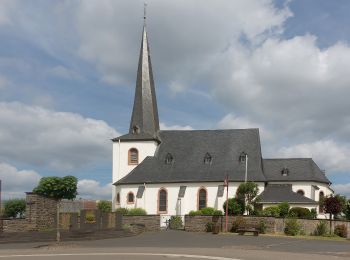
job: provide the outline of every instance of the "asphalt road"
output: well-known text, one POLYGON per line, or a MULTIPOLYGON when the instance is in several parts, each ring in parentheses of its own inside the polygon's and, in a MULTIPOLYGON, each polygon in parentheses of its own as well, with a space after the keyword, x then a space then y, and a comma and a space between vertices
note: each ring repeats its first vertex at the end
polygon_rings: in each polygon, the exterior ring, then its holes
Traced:
POLYGON ((233 259, 249 260, 258 259, 281 259, 285 260, 294 259, 315 259, 319 260, 326 259, 350 259, 350 241, 344 242, 338 241, 309 240, 284 237, 262 236, 257 237, 251 236, 241 236, 229 234, 214 235, 205 233, 192 233, 180 231, 166 231, 154 233, 145 233, 135 237, 129 237, 91 241, 69 242, 58 245, 41 243, 5 244, 0 245, 0 260, 5 259, 32 259, 75 260, 82 259, 86 260, 95 259, 111 259, 115 260, 124 259, 144 260, 149 259, 210 259, 224 260, 233 259))

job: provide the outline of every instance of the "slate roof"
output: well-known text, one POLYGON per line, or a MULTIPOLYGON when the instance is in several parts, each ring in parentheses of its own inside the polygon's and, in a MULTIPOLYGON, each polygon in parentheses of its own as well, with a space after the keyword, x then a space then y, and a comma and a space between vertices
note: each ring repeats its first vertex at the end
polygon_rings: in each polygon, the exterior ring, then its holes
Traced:
POLYGON ((266 180, 262 170, 262 161, 259 132, 259 129, 236 129, 232 130, 200 130, 178 131, 159 131, 159 135, 161 142, 154 157, 149 156, 131 172, 126 176, 114 184, 165 183, 192 182, 223 182, 226 175, 229 175, 229 181, 235 181, 239 182, 244 181, 245 169, 245 163, 239 162, 239 157, 242 152, 246 152, 249 158, 248 165, 248 180, 259 182, 265 182, 266 180), (165 164, 165 159, 169 152, 175 160, 170 164, 165 164), (212 160, 210 164, 204 164, 204 158, 207 153, 211 154, 212 160))
POLYGON ((263 159, 263 167, 264 173, 266 177, 269 182, 274 181, 311 181, 325 183, 329 184, 330 181, 311 158, 289 158, 285 159, 263 159), (282 172, 283 168, 288 169, 288 175, 283 177, 282 172))
POLYGON ((292 185, 290 184, 268 184, 265 188, 265 189, 258 197, 258 203, 264 204, 265 203, 277 203, 286 202, 296 204, 317 204, 319 203, 315 201, 292 191, 292 185))

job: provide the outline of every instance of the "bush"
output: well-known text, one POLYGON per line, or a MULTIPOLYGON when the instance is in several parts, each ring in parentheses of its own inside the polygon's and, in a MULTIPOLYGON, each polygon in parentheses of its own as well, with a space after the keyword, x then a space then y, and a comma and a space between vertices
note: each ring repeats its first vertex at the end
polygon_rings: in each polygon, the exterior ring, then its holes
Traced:
POLYGON ((22 218, 24 215, 26 207, 26 201, 23 199, 13 199, 5 202, 4 207, 4 216, 7 217, 16 218, 18 217, 22 218))
POLYGON ((271 206, 266 208, 265 208, 262 213, 263 213, 263 217, 264 216, 279 217, 280 215, 280 208, 277 206, 271 206))
POLYGON ((100 211, 105 213, 113 211, 112 210, 112 202, 110 201, 104 200, 102 200, 97 203, 97 207, 100 211))
POLYGON ((310 218, 312 219, 316 219, 318 214, 317 215, 317 210, 314 208, 313 207, 310 211, 310 218))
POLYGON ((170 229, 179 229, 183 228, 183 222, 181 217, 179 216, 171 216, 169 225, 170 229))
POLYGON ((206 232, 212 232, 213 230, 213 228, 215 224, 214 222, 208 222, 206 225, 206 232))
POLYGON ((90 222, 95 222, 95 215, 91 212, 87 212, 87 215, 86 213, 85 218, 86 222, 92 223, 90 222))
POLYGON ((202 213, 199 209, 198 211, 190 211, 189 214, 191 216, 195 216, 202 215, 202 213))
POLYGON ((345 224, 339 224, 341 225, 336 225, 334 229, 334 234, 344 238, 347 238, 347 228, 345 224))
POLYGON ((215 209, 211 207, 205 207, 207 208, 203 208, 199 211, 201 211, 202 215, 212 215, 210 216, 214 215, 214 213, 215 209))
POLYGON ((222 216, 223 214, 224 213, 220 210, 215 210, 213 213, 214 216, 222 216))
POLYGON ((128 215, 147 215, 147 213, 144 209, 140 208, 132 208, 134 209, 129 209, 128 211, 128 215))
POLYGON ((129 210, 126 208, 117 208, 116 211, 117 212, 122 214, 123 215, 128 215, 129 210))
POLYGON ((327 221, 323 220, 321 220, 317 225, 315 231, 314 230, 314 235, 319 236, 325 236, 328 232, 328 226, 327 221))
MULTIPOLYGON (((240 205, 240 202, 235 198, 232 198, 228 199, 228 214, 231 215, 242 215, 244 210, 244 206, 240 205)), ((226 214, 226 200, 223 205, 223 209, 226 214)))
POLYGON ((246 223, 245 219, 242 217, 236 217, 233 222, 232 225, 231 230, 229 231, 233 232, 237 232, 238 228, 239 228, 245 225, 246 223))
POLYGON ((293 218, 286 220, 284 232, 286 235, 295 236, 299 234, 300 234, 301 230, 301 225, 297 219, 293 218))
POLYGON ((311 218, 311 213, 309 209, 300 207, 293 207, 295 208, 291 208, 289 212, 289 216, 291 217, 300 218, 311 218))
POLYGON ((260 231, 260 233, 265 234, 267 229, 267 225, 266 220, 263 219, 259 221, 258 227, 260 231))
POLYGON ((278 203, 279 212, 279 216, 284 218, 287 217, 289 212, 290 206, 288 202, 284 202, 279 204, 278 203))

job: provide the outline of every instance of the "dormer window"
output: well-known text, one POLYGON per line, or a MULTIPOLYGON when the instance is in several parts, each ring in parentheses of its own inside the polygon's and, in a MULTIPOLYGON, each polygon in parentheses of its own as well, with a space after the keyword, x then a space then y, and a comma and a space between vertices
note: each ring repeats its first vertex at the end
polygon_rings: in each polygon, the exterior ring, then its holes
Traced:
POLYGON ((207 152, 204 158, 204 164, 209 164, 209 166, 212 162, 212 156, 208 153, 207 152))
POLYGON ((136 125, 132 127, 132 134, 139 134, 140 130, 138 126, 136 126, 136 125))
POLYGON ((239 162, 242 163, 246 161, 247 154, 244 152, 242 152, 239 157, 239 162))
POLYGON ((289 174, 289 169, 285 167, 284 167, 281 172, 282 176, 288 176, 289 174))
POLYGON ((172 164, 174 160, 173 156, 169 153, 166 155, 165 162, 165 164, 172 164))

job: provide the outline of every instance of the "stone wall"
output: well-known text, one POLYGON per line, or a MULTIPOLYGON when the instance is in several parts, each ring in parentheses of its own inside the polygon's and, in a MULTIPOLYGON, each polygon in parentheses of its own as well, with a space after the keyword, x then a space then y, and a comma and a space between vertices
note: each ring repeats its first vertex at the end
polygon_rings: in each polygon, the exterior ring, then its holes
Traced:
POLYGON ((145 226, 145 231, 159 231, 160 229, 160 216, 158 215, 146 215, 144 216, 123 216, 122 219, 122 224, 125 225, 133 225, 140 224, 145 226))
POLYGON ((31 223, 30 223, 25 219, 15 219, 11 220, 3 220, 3 232, 16 232, 31 231, 35 231, 36 229, 36 228, 35 224, 31 223))

